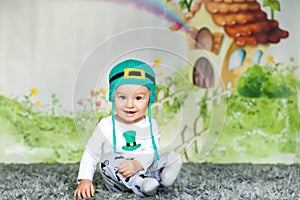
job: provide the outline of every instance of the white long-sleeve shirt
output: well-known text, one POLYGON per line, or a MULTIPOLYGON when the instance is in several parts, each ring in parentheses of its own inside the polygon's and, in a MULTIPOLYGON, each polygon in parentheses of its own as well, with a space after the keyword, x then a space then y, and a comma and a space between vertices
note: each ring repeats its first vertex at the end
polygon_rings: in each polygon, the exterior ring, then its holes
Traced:
MULTIPOLYGON (((123 156, 133 158, 139 161, 143 167, 144 171, 152 164, 154 157, 154 151, 152 143, 149 120, 147 117, 142 120, 136 123, 132 124, 126 124, 115 120, 116 145, 117 151, 122 153, 123 156), (136 132, 136 145, 141 145, 137 149, 128 151, 121 148, 127 146, 125 136, 124 138, 123 133, 130 130, 136 132)), ((104 118, 96 125, 94 131, 87 144, 81 160, 78 177, 78 180, 84 179, 88 179, 92 181, 98 162, 100 161, 101 155, 113 151, 113 133, 112 118, 111 116, 104 118)), ((152 119, 152 129, 156 145, 159 150, 159 142, 160 136, 157 123, 155 119, 152 119)))

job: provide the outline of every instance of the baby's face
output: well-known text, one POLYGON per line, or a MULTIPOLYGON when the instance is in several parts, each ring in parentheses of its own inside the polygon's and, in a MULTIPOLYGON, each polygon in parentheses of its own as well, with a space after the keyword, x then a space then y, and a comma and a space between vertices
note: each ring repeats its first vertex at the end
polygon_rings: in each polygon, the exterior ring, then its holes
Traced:
POLYGON ((117 120, 124 123, 135 123, 145 118, 145 113, 148 107, 150 92, 148 88, 144 86, 132 84, 123 84, 125 85, 120 85, 115 91, 114 101, 115 107, 116 117, 115 115, 116 120, 117 120))

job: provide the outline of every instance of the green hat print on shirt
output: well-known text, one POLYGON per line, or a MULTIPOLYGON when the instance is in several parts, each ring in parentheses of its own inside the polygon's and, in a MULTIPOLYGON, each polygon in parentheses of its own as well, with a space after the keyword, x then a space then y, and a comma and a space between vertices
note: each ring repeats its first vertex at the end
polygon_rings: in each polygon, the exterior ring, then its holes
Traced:
POLYGON ((126 146, 123 146, 122 149, 128 151, 133 151, 137 149, 142 145, 140 144, 136 144, 136 132, 131 130, 124 132, 123 135, 126 141, 126 146))

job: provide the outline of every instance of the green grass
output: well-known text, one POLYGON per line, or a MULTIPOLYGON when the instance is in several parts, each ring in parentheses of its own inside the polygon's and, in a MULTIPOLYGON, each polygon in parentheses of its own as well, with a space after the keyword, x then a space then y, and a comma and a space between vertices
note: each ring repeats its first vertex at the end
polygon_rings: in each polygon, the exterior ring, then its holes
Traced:
POLYGON ((11 135, 15 137, 15 142, 26 146, 30 149, 47 149, 51 150, 51 153, 47 155, 33 155, 33 161, 35 157, 44 157, 40 162, 77 162, 82 153, 83 146, 79 141, 75 124, 73 118, 70 116, 61 116, 49 115, 47 112, 29 107, 27 102, 19 102, 14 99, 10 99, 0 94, 0 119, 1 126, 5 126, 7 128, 1 131, 2 138, 5 135, 11 135))
POLYGON ((297 96, 293 95, 286 99, 252 98, 248 98, 238 95, 236 91, 233 91, 231 97, 228 97, 226 103, 227 112, 224 127, 221 136, 213 150, 205 160, 211 162, 263 162, 281 162, 285 163, 299 161, 299 138, 298 140, 300 129, 300 114, 298 113, 297 102, 297 96))

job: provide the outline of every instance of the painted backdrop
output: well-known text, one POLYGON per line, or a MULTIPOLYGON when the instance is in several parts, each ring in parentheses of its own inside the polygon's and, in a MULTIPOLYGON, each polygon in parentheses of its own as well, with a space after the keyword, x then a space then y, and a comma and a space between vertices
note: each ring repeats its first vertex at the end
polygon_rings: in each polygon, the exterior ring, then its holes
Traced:
POLYGON ((0 162, 28 163, 43 162, 79 162, 85 145, 98 120, 110 114, 111 106, 107 99, 108 87, 107 76, 111 68, 118 62, 128 58, 134 58, 143 60, 153 67, 157 77, 157 99, 152 108, 153 116, 158 120, 161 134, 161 151, 175 150, 181 153, 186 161, 197 162, 232 163, 246 162, 257 163, 283 163, 287 164, 300 162, 300 105, 299 38, 300 32, 296 16, 300 5, 297 0, 255 1, 189 1, 155 0, 151 1, 131 0, 120 1, 90 0, 80 1, 2 0, 0 7, 0 162))

